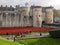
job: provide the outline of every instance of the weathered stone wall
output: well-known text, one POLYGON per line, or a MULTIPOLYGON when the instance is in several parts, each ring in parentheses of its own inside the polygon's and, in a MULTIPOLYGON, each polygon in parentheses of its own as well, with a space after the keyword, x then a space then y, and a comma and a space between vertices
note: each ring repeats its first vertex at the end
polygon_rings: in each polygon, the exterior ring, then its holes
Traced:
POLYGON ((7 7, 8 6, 5 7, 1 6, 0 9, 0 27, 24 27, 28 26, 41 27, 42 25, 42 21, 45 21, 47 23, 53 23, 53 8, 46 8, 45 11, 47 11, 43 13, 42 11, 42 7, 38 6, 33 6, 29 8, 30 7, 22 7, 18 6, 15 8, 11 7, 13 6, 7 7), (30 9, 30 10, 29 11, 29 9, 30 9))
POLYGON ((46 23, 53 23, 53 9, 51 8, 47 9, 46 10, 46 23))
POLYGON ((32 13, 31 14, 33 17, 33 26, 36 27, 41 27, 42 23, 42 8, 40 7, 36 7, 35 9, 35 7, 31 9, 32 13))

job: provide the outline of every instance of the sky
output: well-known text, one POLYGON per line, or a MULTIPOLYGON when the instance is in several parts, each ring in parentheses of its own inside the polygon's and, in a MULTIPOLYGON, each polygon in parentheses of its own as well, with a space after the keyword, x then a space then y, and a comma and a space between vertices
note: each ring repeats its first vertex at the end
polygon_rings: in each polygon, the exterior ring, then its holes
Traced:
POLYGON ((0 5, 4 5, 2 6, 8 5, 8 6, 12 5, 13 7, 17 5, 24 6, 27 1, 29 4, 30 5, 34 5, 47 6, 52 6, 57 9, 60 9, 60 0, 0 0, 0 5))

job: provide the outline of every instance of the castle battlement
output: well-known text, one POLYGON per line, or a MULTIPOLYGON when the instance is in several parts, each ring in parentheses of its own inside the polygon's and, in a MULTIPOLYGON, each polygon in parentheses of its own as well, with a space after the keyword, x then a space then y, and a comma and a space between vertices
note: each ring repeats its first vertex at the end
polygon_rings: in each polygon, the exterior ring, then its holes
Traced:
POLYGON ((28 7, 24 6, 20 7, 18 4, 15 8, 11 6, 9 8, 6 4, 5 8, 2 4, 0 7, 0 27, 24 27, 28 26, 41 27, 42 25, 43 20, 45 23, 53 23, 53 7, 49 7, 35 6, 28 7))

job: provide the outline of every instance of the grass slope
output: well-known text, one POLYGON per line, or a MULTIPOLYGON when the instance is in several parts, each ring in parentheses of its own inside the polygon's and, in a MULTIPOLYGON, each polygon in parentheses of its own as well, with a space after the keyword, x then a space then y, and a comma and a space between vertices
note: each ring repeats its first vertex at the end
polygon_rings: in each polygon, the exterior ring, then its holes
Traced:
POLYGON ((50 38, 39 38, 37 39, 32 39, 20 40, 23 42, 27 45, 60 45, 60 39, 56 39, 50 38))
POLYGON ((22 45, 17 42, 11 42, 4 40, 0 39, 0 45, 22 45))

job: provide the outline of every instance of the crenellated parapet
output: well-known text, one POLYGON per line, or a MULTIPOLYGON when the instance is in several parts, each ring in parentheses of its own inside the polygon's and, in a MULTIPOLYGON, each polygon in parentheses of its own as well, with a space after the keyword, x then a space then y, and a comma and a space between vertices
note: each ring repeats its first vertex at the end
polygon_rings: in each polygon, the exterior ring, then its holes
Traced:
POLYGON ((5 8, 2 4, 0 7, 0 11, 14 11, 15 10, 14 7, 10 6, 9 8, 6 4, 5 8))
POLYGON ((2 4, 0 7, 0 27, 22 27, 31 26, 38 27, 42 27, 42 22, 44 21, 46 23, 53 23, 53 16, 54 18, 53 11, 53 7, 46 7, 38 6, 34 6, 28 7, 27 4, 27 2, 25 6, 22 6, 16 5, 16 7, 10 6, 9 8, 6 4, 5 8, 2 4))

